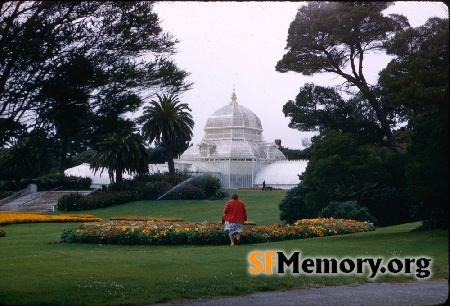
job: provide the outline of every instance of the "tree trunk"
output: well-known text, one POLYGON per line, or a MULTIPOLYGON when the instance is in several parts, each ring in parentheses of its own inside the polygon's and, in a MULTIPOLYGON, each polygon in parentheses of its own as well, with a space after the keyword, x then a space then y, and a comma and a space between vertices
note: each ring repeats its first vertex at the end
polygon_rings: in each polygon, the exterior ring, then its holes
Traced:
POLYGON ((61 135, 61 143, 60 152, 59 171, 60 173, 64 173, 65 167, 66 167, 66 163, 68 147, 68 138, 65 134, 61 135))
POLYGON ((122 167, 118 167, 116 170, 116 182, 122 182, 123 180, 123 174, 122 176, 123 169, 122 167))
POLYGON ((383 130, 385 131, 385 135, 392 149, 400 153, 406 153, 406 150, 401 145, 394 137, 392 132, 391 127, 378 100, 373 93, 368 87, 366 83, 358 86, 361 91, 368 101, 374 110, 383 130))
POLYGON ((169 174, 171 175, 175 174, 174 160, 173 155, 173 150, 171 142, 166 144, 166 149, 168 161, 169 174))

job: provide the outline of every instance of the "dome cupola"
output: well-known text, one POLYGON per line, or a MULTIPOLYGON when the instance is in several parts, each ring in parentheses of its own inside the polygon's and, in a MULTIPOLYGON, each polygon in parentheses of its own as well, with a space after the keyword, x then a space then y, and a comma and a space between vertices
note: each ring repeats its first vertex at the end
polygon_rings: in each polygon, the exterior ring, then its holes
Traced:
POLYGON ((231 98, 231 102, 227 105, 219 109, 210 116, 207 121, 204 129, 205 133, 204 140, 240 139, 254 141, 263 141, 262 136, 262 132, 263 130, 260 119, 250 110, 245 107, 238 104, 236 95, 234 89, 231 98))

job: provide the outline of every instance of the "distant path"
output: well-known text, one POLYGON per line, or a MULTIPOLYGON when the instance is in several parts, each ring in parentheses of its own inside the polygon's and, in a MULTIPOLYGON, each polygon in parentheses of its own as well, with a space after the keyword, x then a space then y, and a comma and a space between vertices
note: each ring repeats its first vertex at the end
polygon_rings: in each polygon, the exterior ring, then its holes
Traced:
POLYGON ((338 305, 362 305, 366 306, 373 305, 383 305, 387 306, 392 305, 443 305, 448 299, 449 290, 448 281, 434 281, 430 282, 423 282, 401 283, 397 284, 391 283, 370 283, 352 286, 332 286, 317 288, 300 289, 282 292, 278 291, 274 292, 260 292, 245 296, 238 297, 207 299, 200 299, 196 301, 188 301, 177 304, 152 304, 161 306, 174 305, 202 305, 221 306, 232 305, 259 306, 268 305, 272 306, 281 305, 325 305, 329 306, 338 305))

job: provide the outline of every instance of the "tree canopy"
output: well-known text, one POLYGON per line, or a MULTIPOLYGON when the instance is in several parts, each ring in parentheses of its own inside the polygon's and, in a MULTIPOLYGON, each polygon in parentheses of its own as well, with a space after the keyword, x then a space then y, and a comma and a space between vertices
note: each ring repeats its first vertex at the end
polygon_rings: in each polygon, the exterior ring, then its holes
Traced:
POLYGON ((184 145, 191 140, 194 123, 188 104, 180 102, 176 94, 170 95, 157 95, 158 100, 152 100, 149 105, 144 108, 144 114, 139 118, 139 122, 143 124, 142 129, 142 134, 144 138, 150 142, 156 141, 158 143, 163 143, 167 153, 169 173, 175 174, 174 161, 174 147, 184 145))
POLYGON ((90 167, 96 172, 100 170, 107 169, 111 176, 115 171, 115 181, 120 183, 123 179, 123 173, 126 172, 130 174, 135 173, 144 173, 148 172, 148 164, 147 153, 141 136, 126 129, 108 135, 104 140, 96 145, 92 160, 90 167))
POLYGON ((88 89, 90 107, 99 114, 106 115, 112 112, 119 113, 136 110, 142 102, 126 105, 131 100, 125 97, 137 97, 141 100, 161 91, 177 92, 189 89, 192 84, 185 81, 188 73, 178 68, 170 58, 175 52, 176 39, 160 28, 158 16, 153 12, 153 3, 145 1, 83 1, 79 2, 27 1, 11 1, 0 4, 0 132, 3 136, 1 145, 11 137, 16 135, 35 124, 35 117, 39 109, 54 106, 39 98, 45 83, 58 75, 58 70, 71 61, 74 53, 86 59, 92 66, 94 72, 88 89))
POLYGON ((308 148, 309 162, 298 189, 288 194, 293 199, 286 199, 280 207, 284 220, 299 219, 304 216, 288 216, 294 212, 308 215, 315 214, 331 202, 356 201, 369 207, 369 211, 383 224, 393 224, 394 219, 386 216, 394 214, 399 222, 423 220, 433 227, 448 227, 449 155, 449 103, 449 19, 431 18, 422 26, 411 29, 406 18, 400 15, 382 15, 383 11, 393 3, 387 2, 310 2, 300 8, 289 29, 287 43, 287 52, 275 67, 278 72, 294 71, 306 75, 327 72, 342 76, 345 86, 323 87, 308 83, 302 86, 296 98, 287 102, 283 108, 284 114, 292 119, 289 126, 304 131, 318 131, 318 135, 312 138, 312 145, 308 148), (380 72, 377 84, 368 84, 363 68, 365 57, 371 51, 384 51, 395 58, 380 72), (344 99, 340 94, 343 90, 351 97, 344 99), (292 208, 296 203, 295 199, 300 199, 300 207, 292 208))
POLYGON ((407 19, 403 15, 392 14, 388 16, 383 16, 382 11, 391 6, 393 2, 309 2, 304 6, 300 7, 296 16, 289 28, 286 48, 288 51, 276 65, 276 70, 280 72, 294 71, 306 75, 312 75, 316 73, 333 73, 343 77, 348 88, 356 87, 372 107, 381 126, 392 148, 399 151, 404 151, 404 149, 393 136, 391 122, 383 109, 382 104, 373 89, 373 85, 368 83, 364 74, 364 63, 365 55, 373 51, 383 50, 385 42, 391 35, 404 28, 409 26, 407 19))

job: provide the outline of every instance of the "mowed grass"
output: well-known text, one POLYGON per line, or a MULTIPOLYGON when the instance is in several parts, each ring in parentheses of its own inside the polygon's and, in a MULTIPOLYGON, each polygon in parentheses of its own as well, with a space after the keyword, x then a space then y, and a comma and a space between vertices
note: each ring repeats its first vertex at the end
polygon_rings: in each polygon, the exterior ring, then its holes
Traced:
MULTIPOLYGON (((326 257, 345 258, 368 257, 399 258, 423 256, 432 258, 432 277, 426 280, 448 279, 448 231, 411 232, 417 223, 377 229, 373 232, 261 244, 231 246, 126 246, 59 243, 62 228, 77 228, 80 223, 41 223, 0 226, 6 233, 6 237, 0 238, 0 304, 17 305, 138 305, 203 298, 220 297, 246 294, 257 291, 286 290, 297 288, 363 283, 369 281, 386 281, 393 282, 420 281, 412 275, 383 275, 374 280, 369 280, 367 276, 304 274, 297 275, 289 274, 282 276, 250 275, 249 270, 248 254, 255 251, 282 251, 289 254, 293 251, 301 251, 301 258, 314 257, 326 257)), ((127 216, 179 217, 191 221, 211 221, 220 219, 226 200, 212 201, 149 201, 129 203, 124 205, 79 213, 90 213, 107 221, 112 216, 127 216)), ((260 225, 269 225, 280 222, 278 204, 284 196, 284 191, 238 191, 241 199, 246 203, 249 219, 260 225)))

